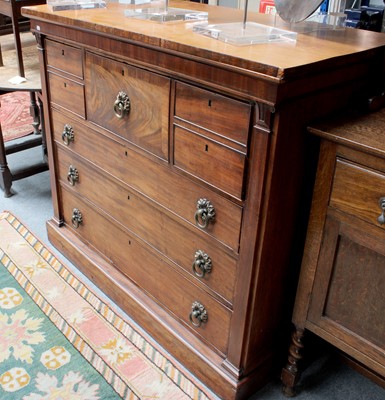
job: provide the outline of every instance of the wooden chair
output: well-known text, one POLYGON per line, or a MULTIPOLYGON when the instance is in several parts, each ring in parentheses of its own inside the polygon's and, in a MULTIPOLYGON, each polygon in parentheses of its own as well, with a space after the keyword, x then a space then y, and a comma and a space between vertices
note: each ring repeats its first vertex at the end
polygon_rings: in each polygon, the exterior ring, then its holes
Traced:
POLYGON ((22 54, 22 47, 20 37, 19 21, 22 16, 21 13, 21 8, 25 6, 30 6, 42 4, 47 2, 44 0, 0 0, 0 14, 7 16, 11 19, 17 57, 18 68, 20 76, 24 77, 25 75, 23 59, 22 54))
MULTIPOLYGON (((11 186, 13 182, 44 171, 48 170, 48 165, 46 149, 43 114, 42 107, 41 93, 37 93, 38 104, 36 106, 40 112, 41 119, 40 117, 41 128, 38 134, 33 134, 29 136, 21 141, 12 141, 5 145, 4 142, 0 121, 0 186, 4 191, 4 196, 8 197, 12 196, 11 186), (7 156, 11 154, 33 148, 33 147, 42 146, 42 157, 41 161, 34 164, 22 167, 10 169, 7 162, 7 156)), ((36 127, 31 127, 31 131, 36 129, 36 127)))
POLYGON ((0 92, 10 92, 20 90, 29 92, 31 101, 30 108, 31 115, 34 121, 31 127, 31 133, 35 134, 22 141, 13 141, 10 143, 4 144, 3 136, 0 125, 0 186, 4 191, 5 198, 12 195, 11 188, 12 182, 32 175, 48 169, 46 153, 43 110, 40 77, 37 70, 33 74, 39 76, 38 80, 33 79, 28 81, 28 85, 16 87, 9 83, 8 76, 18 72, 20 76, 25 77, 25 73, 22 52, 22 42, 20 35, 19 27, 17 22, 21 15, 21 7, 28 5, 42 4, 42 0, 0 0, 0 13, 11 17, 14 31, 14 40, 17 60, 11 65, 3 65, 2 58, 2 52, 0 46, 0 77, 0 92), (27 167, 12 169, 12 171, 8 168, 7 156, 13 153, 26 150, 38 146, 42 146, 43 156, 42 162, 27 167), (17 64, 17 72, 14 65, 17 64))

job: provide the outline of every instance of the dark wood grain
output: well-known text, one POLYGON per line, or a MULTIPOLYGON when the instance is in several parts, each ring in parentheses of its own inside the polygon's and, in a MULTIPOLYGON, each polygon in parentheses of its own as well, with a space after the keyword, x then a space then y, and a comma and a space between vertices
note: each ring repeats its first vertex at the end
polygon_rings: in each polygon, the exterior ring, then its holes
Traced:
POLYGON ((168 161, 168 130, 169 108, 170 79, 121 63, 117 62, 86 52, 86 92, 87 114, 89 120, 117 134, 144 149, 168 161), (122 118, 117 118, 114 112, 114 104, 119 92, 124 92, 130 99, 130 111, 122 118))

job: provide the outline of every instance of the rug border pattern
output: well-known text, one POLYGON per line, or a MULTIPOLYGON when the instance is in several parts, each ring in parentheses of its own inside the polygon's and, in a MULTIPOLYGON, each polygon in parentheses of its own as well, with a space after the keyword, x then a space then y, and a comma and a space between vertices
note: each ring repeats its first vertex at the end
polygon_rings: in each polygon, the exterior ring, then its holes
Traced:
MULTIPOLYGON (((53 271, 85 300, 109 323, 132 343, 154 365, 187 395, 194 400, 208 400, 212 397, 201 388, 198 381, 193 383, 188 377, 179 364, 177 368, 171 360, 152 344, 148 340, 142 332, 138 332, 136 328, 122 318, 107 304, 90 290, 87 286, 61 263, 51 251, 47 249, 39 239, 34 236, 18 218, 8 211, 0 212, 0 219, 4 219, 25 239, 38 255, 51 266, 53 271)), ((62 332, 74 346, 95 368, 111 385, 120 396, 129 399, 139 399, 128 386, 88 345, 64 319, 52 308, 47 300, 28 280, 7 255, 4 253, 13 267, 12 275, 27 292, 41 309, 62 332), (58 320, 62 323, 58 326, 52 315, 57 315, 58 320)))

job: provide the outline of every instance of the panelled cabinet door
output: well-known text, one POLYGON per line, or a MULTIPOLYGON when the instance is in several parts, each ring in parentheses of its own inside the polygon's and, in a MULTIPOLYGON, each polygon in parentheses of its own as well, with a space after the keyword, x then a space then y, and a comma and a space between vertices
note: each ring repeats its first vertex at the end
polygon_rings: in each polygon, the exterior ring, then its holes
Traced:
POLYGON ((385 320, 384 316, 385 306, 385 250, 383 245, 384 237, 374 237, 356 228, 329 215, 326 221, 323 240, 321 247, 311 303, 309 311, 308 320, 328 335, 333 336, 335 340, 352 348, 355 352, 363 354, 361 361, 368 362, 366 355, 371 358, 370 363, 377 362, 385 366, 385 320))

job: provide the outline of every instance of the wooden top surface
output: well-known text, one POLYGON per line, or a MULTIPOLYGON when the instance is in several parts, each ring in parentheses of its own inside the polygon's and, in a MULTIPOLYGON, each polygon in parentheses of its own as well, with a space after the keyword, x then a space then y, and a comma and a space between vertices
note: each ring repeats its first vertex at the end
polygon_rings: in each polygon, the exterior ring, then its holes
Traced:
MULTIPOLYGON (((262 73, 273 78, 284 79, 292 74, 296 75, 296 70, 317 63, 322 63, 318 68, 331 67, 338 57, 339 62, 348 62, 350 56, 372 49, 385 46, 385 34, 348 28, 339 30, 323 29, 321 24, 306 24, 307 33, 299 33, 296 42, 280 42, 242 46, 231 45, 193 32, 191 23, 178 22, 168 23, 160 23, 129 18, 124 16, 125 6, 115 3, 107 3, 107 9, 77 10, 59 11, 53 12, 49 5, 31 6, 22 10, 23 15, 33 20, 50 22, 83 30, 91 31, 135 41, 144 45, 152 46, 226 64, 240 68, 262 73)), ((241 22, 243 18, 243 11, 229 8, 177 1, 170 3, 172 7, 193 9, 209 11, 209 23, 241 22)), ((275 20, 274 16, 254 13, 249 13, 248 20, 273 26, 275 20)), ((292 26, 278 25, 283 29, 294 30, 292 26)), ((295 29, 304 29, 303 23, 295 29)))
POLYGON ((308 128, 310 132, 326 139, 376 155, 385 158, 385 107, 378 111, 362 113, 352 111, 352 112, 342 116, 327 120, 308 128))

